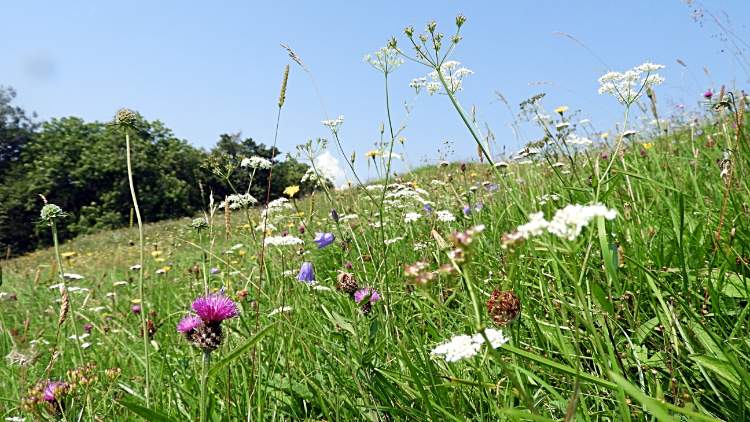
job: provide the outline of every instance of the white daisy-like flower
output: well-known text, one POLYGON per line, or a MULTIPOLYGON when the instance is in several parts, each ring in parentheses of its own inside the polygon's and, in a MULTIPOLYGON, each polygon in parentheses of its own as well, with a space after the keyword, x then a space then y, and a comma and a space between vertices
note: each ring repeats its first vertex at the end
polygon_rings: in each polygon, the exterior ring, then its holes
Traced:
POLYGON ((407 213, 404 218, 404 222, 407 223, 415 222, 416 221, 423 216, 421 214, 413 212, 410 213, 407 213))
POLYGON ((269 314, 267 315, 270 317, 278 313, 283 312, 287 312, 292 310, 292 307, 286 306, 287 307, 278 308, 274 310, 269 314))

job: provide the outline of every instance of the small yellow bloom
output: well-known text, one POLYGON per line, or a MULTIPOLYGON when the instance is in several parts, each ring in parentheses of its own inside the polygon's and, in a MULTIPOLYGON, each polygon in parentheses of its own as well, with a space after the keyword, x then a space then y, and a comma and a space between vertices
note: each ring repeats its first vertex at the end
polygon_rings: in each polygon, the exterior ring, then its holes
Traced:
POLYGON ((373 150, 375 151, 371 151, 367 153, 366 152, 366 157, 373 157, 377 156, 381 154, 381 151, 379 150, 373 150))
POLYGON ((168 266, 165 267, 163 267, 162 270, 164 270, 166 272, 170 270, 172 268, 168 266))
POLYGON ((405 140, 405 138, 401 138, 396 141, 403 144, 405 140))
POLYGON ((141 302, 141 300, 136 298, 135 299, 131 299, 131 301, 133 304, 137 304, 141 302))
POLYGON ((239 253, 237 253, 241 256, 243 256, 247 253, 244 251, 239 251, 239 253))
POLYGON ((251 227, 249 224, 245 224, 241 227, 244 229, 250 229, 251 227))
POLYGON ((158 258, 153 259, 157 262, 161 262, 165 261, 165 259, 160 257, 158 258))
POLYGON ((472 173, 471 172, 470 177, 475 177, 478 175, 476 173, 472 173))
POLYGON ((609 133, 604 133, 600 136, 604 139, 606 139, 609 135, 609 133))
POLYGON ((348 180, 345 182, 349 185, 350 185, 354 182, 352 180, 348 180))
POLYGON ((76 255, 76 252, 63 252, 65 253, 61 253, 61 257, 66 258, 72 257, 72 256, 76 255))
POLYGON ((237 264, 239 262, 235 260, 230 262, 233 264, 237 264))
POLYGON ((643 143, 642 146, 646 149, 650 149, 653 145, 653 143, 643 143))
POLYGON ((306 213, 302 211, 301 211, 297 213, 298 216, 302 216, 306 213))
POLYGON ((299 192, 299 187, 295 185, 290 186, 286 187, 283 193, 287 195, 291 198, 292 197, 298 192, 299 192))
POLYGON ((561 106, 553 111, 555 113, 563 114, 564 112, 569 110, 569 107, 565 106, 561 106))
POLYGON ((160 251, 156 250, 158 251, 153 251, 152 250, 151 255, 155 257, 163 253, 161 252, 163 251, 160 251))

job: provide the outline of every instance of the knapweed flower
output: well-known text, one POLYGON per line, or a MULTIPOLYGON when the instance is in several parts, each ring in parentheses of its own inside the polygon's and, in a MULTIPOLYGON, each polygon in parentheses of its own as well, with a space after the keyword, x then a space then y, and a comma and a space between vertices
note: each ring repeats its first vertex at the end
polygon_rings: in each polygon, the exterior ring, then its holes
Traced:
POLYGON ((50 381, 44 390, 44 400, 50 402, 56 401, 55 395, 56 391, 59 395, 60 392, 65 390, 69 387, 65 382, 59 381, 50 381))
POLYGON ((703 94, 704 98, 709 99, 711 99, 713 95, 713 93, 714 92, 708 91, 703 94))
POLYGON ((224 288, 218 293, 209 294, 197 298, 192 304, 192 309, 202 321, 208 324, 219 323, 227 319, 236 317, 239 313, 237 308, 237 304, 227 297, 223 296, 224 288))
POLYGON ((132 308, 132 312, 135 313, 139 313, 141 311, 141 307, 138 305, 134 305, 132 308))
POLYGON ((301 266, 297 279, 298 282, 307 282, 308 284, 314 281, 313 264, 308 262, 304 262, 301 266))
POLYGON ((298 192, 299 192, 299 186, 293 185, 285 188, 285 189, 283 192, 283 194, 287 195, 291 198, 292 197, 298 192))
POLYGON ((93 328, 93 326, 89 324, 85 324, 84 326, 84 330, 88 332, 89 331, 93 328))
POLYGON ((335 238, 335 236, 331 233, 317 233, 316 231, 316 237, 313 241, 318 244, 318 249, 322 249, 324 247, 329 245, 334 242, 335 238))
POLYGON ((372 303, 380 300, 381 298, 379 294, 376 289, 370 288, 365 288, 354 293, 354 299, 358 302, 362 302, 369 295, 369 300, 365 303, 361 305, 360 310, 364 315, 368 315, 372 310, 372 303))
POLYGON ((193 341, 193 336, 202 323, 200 317, 196 316, 186 316, 178 323, 177 327, 177 331, 184 334, 189 341, 193 341))

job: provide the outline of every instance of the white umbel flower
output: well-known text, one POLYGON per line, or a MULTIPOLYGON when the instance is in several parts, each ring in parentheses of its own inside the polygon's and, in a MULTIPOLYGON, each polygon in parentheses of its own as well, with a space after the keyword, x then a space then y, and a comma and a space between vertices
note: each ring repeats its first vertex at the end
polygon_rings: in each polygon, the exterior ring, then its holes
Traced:
POLYGON ((265 245, 286 246, 302 245, 305 242, 303 240, 296 237, 290 236, 272 236, 265 239, 265 245))
POLYGON ((455 217, 450 211, 446 211, 444 210, 442 211, 437 211, 437 218, 439 221, 446 222, 455 221, 455 217))
MULTIPOLYGON (((454 336, 449 342, 438 346, 430 352, 433 355, 445 355, 446 362, 455 362, 459 360, 477 355, 483 344, 485 344, 485 340, 481 333, 479 333, 473 336, 465 335, 454 336)), ((486 329, 485 333, 490 342, 491 348, 498 348, 509 341, 509 338, 505 337, 503 331, 498 329, 486 329)))
POLYGON ((271 161, 261 157, 257 156, 252 156, 254 157, 245 158, 241 161, 240 165, 243 167, 249 167, 255 169, 261 168, 262 169, 269 169, 272 165, 271 161))
POLYGON ((422 215, 418 213, 410 212, 412 213, 407 213, 404 218, 404 223, 409 223, 414 222, 418 220, 422 217, 422 215))
POLYGON ((292 307, 286 306, 287 307, 278 308, 274 310, 270 313, 267 315, 270 317, 278 313, 283 312, 287 312, 292 310, 292 307))

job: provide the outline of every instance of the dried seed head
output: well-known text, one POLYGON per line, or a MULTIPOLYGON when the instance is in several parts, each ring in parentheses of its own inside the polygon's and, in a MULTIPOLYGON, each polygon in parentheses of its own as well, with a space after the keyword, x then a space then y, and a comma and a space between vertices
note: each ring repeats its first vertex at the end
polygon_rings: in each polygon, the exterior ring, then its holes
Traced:
POLYGON ((280 96, 279 101, 279 107, 280 109, 283 105, 285 100, 285 93, 287 85, 288 78, 290 66, 288 65, 287 65, 285 70, 282 87, 280 96))
POLYGON ((58 326, 61 326, 66 319, 70 309, 70 298, 68 293, 66 290, 62 290, 61 294, 62 298, 62 304, 59 315, 58 326))
POLYGON ((505 291, 503 292, 495 288, 487 304, 488 313, 497 325, 504 325, 516 320, 520 314, 520 302, 514 293, 505 291))

